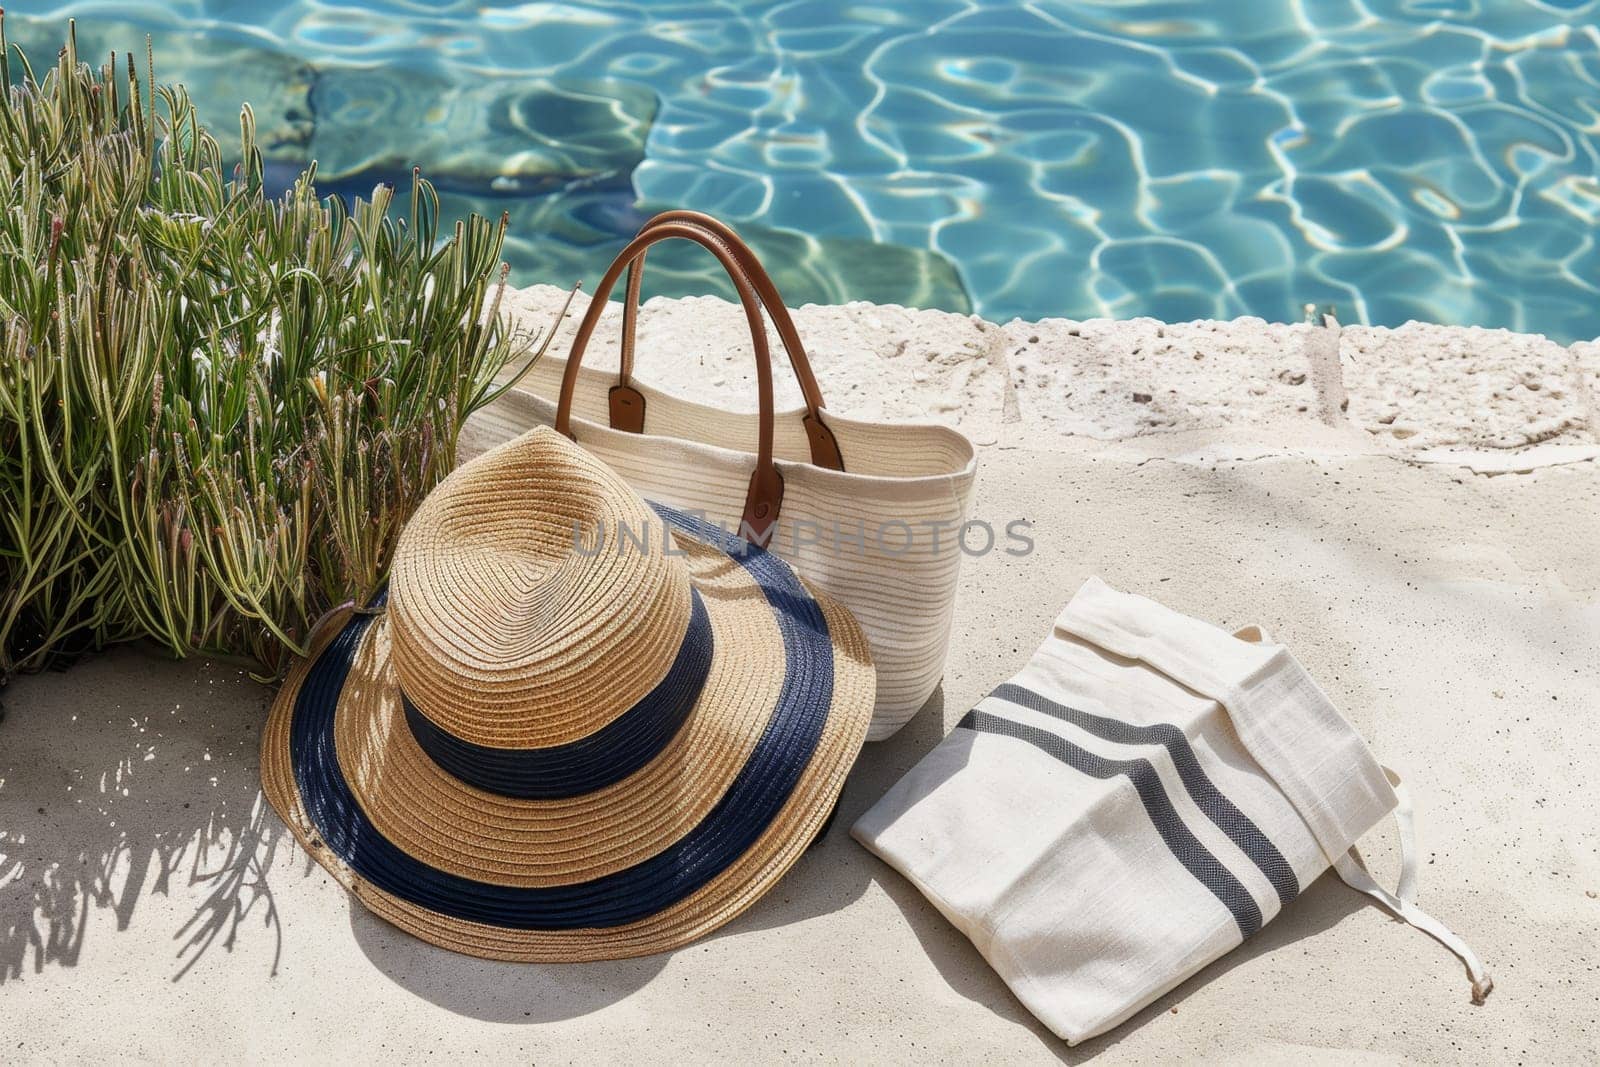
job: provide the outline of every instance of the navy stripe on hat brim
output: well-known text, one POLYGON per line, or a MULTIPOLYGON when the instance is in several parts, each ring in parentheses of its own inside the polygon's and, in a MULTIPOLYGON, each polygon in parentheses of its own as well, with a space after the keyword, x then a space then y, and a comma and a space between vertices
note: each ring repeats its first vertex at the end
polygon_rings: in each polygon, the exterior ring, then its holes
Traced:
POLYGON ((312 663, 292 704, 288 751, 302 807, 328 850, 359 878, 401 901, 456 919, 516 930, 556 930, 617 927, 644 920, 694 895, 754 846, 783 809, 817 750, 833 703, 834 648, 823 611, 784 562, 708 523, 657 504, 656 510, 672 528, 725 553, 749 572, 774 612, 784 649, 783 682, 762 735, 730 785, 703 820, 662 851, 634 865, 594 879, 562 886, 519 887, 483 882, 437 868, 403 851, 379 831, 362 809, 343 774, 335 745, 334 717, 358 650, 374 618, 355 615, 312 663))

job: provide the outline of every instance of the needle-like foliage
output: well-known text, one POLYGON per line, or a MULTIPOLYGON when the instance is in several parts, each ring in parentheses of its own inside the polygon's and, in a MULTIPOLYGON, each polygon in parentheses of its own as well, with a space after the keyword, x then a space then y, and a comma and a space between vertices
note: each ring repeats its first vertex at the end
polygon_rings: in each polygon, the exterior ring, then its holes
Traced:
POLYGON ((85 649, 144 635, 180 656, 200 652, 249 656, 270 676, 304 647, 314 621, 336 604, 368 601, 383 583, 401 526, 427 492, 456 464, 455 443, 465 417, 498 395, 497 375, 515 360, 538 355, 499 312, 505 223, 472 216, 440 240, 437 196, 417 174, 403 212, 386 185, 351 208, 314 192, 315 164, 281 198, 267 196, 250 107, 241 110, 241 163, 230 171, 182 87, 155 87, 148 50, 142 76, 132 56, 94 68, 80 60, 71 34, 55 65, 38 77, 21 50, 7 51, 0 15, 0 289, 0 683, 16 672, 59 665, 85 649))

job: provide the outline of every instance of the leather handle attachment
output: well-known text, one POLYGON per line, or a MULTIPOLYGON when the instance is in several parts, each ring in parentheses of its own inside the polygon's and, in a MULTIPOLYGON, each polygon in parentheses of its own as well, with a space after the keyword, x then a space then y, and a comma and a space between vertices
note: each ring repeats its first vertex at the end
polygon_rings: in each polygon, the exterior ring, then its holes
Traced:
MULTIPOLYGON (((695 224, 713 233, 733 253, 777 330, 802 391, 806 408, 803 422, 809 441, 811 461, 816 466, 843 471, 845 467, 837 440, 821 415, 825 404, 798 331, 779 292, 752 249, 728 225, 708 215, 690 210, 671 210, 656 215, 641 228, 641 235, 660 225, 683 223, 695 224)), ((610 411, 612 428, 643 433, 646 400, 631 383, 639 301, 646 255, 642 253, 629 264, 623 308, 619 384, 611 390, 610 411)))
POLYGON ((715 254, 733 281, 748 320, 756 356, 759 405, 757 459, 747 492, 743 516, 744 526, 757 542, 764 544, 781 508, 784 485, 773 459, 774 407, 770 353, 759 299, 734 250, 715 232, 689 222, 672 221, 647 228, 634 238, 613 261, 599 283, 575 335, 563 376, 554 425, 555 430, 575 440, 571 427, 571 412, 581 361, 609 297, 625 268, 641 258, 647 248, 661 241, 677 238, 691 240, 715 254))

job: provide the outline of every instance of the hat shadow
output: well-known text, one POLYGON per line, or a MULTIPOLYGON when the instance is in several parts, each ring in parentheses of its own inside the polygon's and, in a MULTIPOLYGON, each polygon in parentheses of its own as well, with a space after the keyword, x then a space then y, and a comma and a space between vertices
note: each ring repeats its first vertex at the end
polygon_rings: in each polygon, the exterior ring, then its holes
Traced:
POLYGON ((666 965, 668 954, 612 961, 546 964, 498 961, 464 955, 418 939, 352 902, 349 914, 352 933, 363 955, 394 984, 450 1012, 481 1021, 510 1024, 543 1024, 583 1016, 622 999, 646 985, 666 965))
MULTIPOLYGON (((357 946, 370 963, 395 985, 454 1014, 486 1022, 535 1024, 554 1022, 585 1015, 629 995, 649 982, 665 965, 666 955, 622 960, 550 964, 484 959, 432 944, 390 923, 351 899, 348 910, 350 928, 357 946)), ((346 694, 357 693, 363 681, 355 679, 346 682, 346 694)))
POLYGON ((778 884, 747 910, 709 936, 714 939, 796 924, 843 909, 861 897, 875 877, 872 856, 850 837, 850 827, 886 790, 943 738, 944 692, 940 685, 903 729, 886 740, 866 744, 852 769, 829 825, 778 884))
MULTIPOLYGON (((613 961, 552 964, 509 963, 466 956, 420 941, 365 910, 352 906, 349 919, 356 942, 372 964, 397 986, 457 1014, 489 1022, 530 1024, 554 1022, 587 1014, 640 990, 664 968, 673 953, 613 961)), ((849 827, 893 782, 943 737, 943 690, 936 690, 912 721, 891 739, 866 745, 847 782, 836 813, 825 832, 772 890, 739 916, 701 941, 709 941, 801 922, 841 909, 861 897, 874 876, 872 856, 849 838, 849 827)))

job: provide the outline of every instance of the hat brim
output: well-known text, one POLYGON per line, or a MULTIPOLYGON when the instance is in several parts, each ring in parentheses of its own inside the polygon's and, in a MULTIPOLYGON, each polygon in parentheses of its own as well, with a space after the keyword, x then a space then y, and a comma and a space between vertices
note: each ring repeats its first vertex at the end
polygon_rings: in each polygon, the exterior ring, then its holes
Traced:
POLYGON ((519 800, 482 791, 453 778, 426 757, 406 725, 383 617, 348 614, 325 628, 326 636, 287 680, 272 709, 263 741, 264 792, 302 846, 375 913, 426 941, 481 957, 530 961, 579 961, 651 954, 679 947, 736 917, 781 878, 823 826, 866 735, 876 688, 866 640, 848 610, 804 585, 783 562, 687 515, 657 508, 670 527, 710 621, 715 648, 702 695, 672 740, 645 766, 602 790, 554 800, 519 800))

